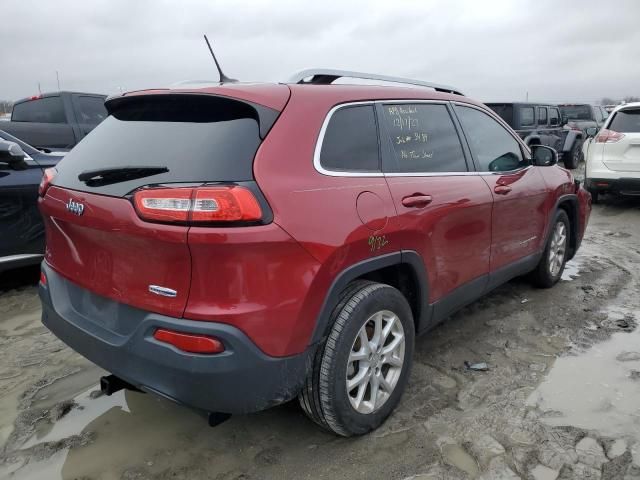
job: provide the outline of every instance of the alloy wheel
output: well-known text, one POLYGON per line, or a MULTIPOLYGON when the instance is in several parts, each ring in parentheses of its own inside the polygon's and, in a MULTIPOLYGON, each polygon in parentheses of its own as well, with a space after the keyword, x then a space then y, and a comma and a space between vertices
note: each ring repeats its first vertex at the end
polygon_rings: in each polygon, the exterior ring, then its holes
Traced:
POLYGON ((560 221, 556 223, 552 237, 549 252, 549 269, 552 277, 556 277, 559 273, 564 262, 566 250, 567 238, 567 231, 565 223, 560 221))
POLYGON ((360 329, 354 340, 347 363, 346 382, 347 393, 352 406, 358 413, 367 414, 375 412, 389 399, 397 384, 403 368, 405 356, 405 335, 402 323, 396 314, 388 310, 381 310, 370 316, 360 329))

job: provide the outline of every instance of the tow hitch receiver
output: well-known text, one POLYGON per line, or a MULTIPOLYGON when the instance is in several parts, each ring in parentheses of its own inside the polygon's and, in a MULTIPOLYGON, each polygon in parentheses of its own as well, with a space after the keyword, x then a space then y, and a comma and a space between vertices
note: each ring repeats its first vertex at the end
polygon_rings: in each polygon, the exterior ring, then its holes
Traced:
POLYGON ((100 378, 100 386, 101 390, 105 395, 109 396, 123 389, 144 393, 139 389, 131 384, 120 378, 114 375, 108 375, 100 378))
POLYGON ((209 412, 208 415, 208 423, 210 427, 214 427, 221 424, 229 419, 232 415, 227 413, 215 412, 209 412))

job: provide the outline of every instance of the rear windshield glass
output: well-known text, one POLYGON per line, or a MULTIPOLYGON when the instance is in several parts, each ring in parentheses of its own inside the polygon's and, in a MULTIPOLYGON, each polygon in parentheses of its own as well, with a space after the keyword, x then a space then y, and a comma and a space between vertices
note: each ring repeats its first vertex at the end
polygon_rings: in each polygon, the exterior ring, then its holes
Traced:
POLYGON ((122 196, 141 186, 162 183, 231 181, 247 181, 253 179, 253 159, 260 143, 258 114, 252 106, 243 102, 222 97, 190 95, 172 95, 142 96, 122 101, 109 116, 79 143, 58 165, 58 174, 53 183, 67 188, 117 196, 122 196), (148 176, 107 184, 88 184, 78 179, 79 174, 88 171, 106 169, 116 169, 124 167, 164 167, 167 171, 148 176))
POLYGON ((492 110, 502 118, 505 122, 511 126, 513 126, 513 104, 487 104, 492 110))
POLYGON ((589 105, 571 105, 569 106, 560 106, 560 109, 563 116, 567 117, 568 120, 593 120, 591 110, 589 105))
POLYGON ((50 123, 66 123, 66 117, 62 100, 60 97, 47 97, 39 99, 31 100, 14 105, 11 120, 17 122, 50 123))
POLYGON ((612 119, 608 129, 618 132, 625 133, 640 133, 640 109, 630 109, 618 111, 612 119))

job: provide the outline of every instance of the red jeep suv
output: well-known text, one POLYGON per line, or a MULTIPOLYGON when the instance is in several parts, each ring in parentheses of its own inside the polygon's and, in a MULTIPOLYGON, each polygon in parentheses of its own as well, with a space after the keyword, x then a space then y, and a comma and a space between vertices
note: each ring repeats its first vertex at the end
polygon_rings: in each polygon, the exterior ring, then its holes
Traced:
POLYGON ((342 436, 364 434, 379 426, 399 402, 410 374, 415 335, 424 333, 457 310, 510 279, 528 273, 539 287, 552 287, 580 245, 590 213, 590 197, 568 171, 556 165, 557 154, 547 146, 528 147, 494 112, 451 88, 412 80, 331 70, 307 70, 283 84, 225 83, 133 92, 107 99, 108 118, 81 142, 42 181, 39 203, 46 225, 46 251, 40 285, 44 324, 70 347, 114 375, 103 378, 108 392, 123 386, 151 392, 198 409, 224 415, 257 411, 298 397, 303 410, 318 424, 342 436), (355 77, 409 84, 405 86, 334 84, 339 77, 355 77))

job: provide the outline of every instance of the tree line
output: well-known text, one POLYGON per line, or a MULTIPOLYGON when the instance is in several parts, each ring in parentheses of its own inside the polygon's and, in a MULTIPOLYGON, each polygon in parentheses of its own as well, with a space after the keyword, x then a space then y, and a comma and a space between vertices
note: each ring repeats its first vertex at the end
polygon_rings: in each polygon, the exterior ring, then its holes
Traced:
POLYGON ((0 114, 7 113, 11 113, 12 109, 13 103, 12 101, 4 100, 0 100, 0 114))

